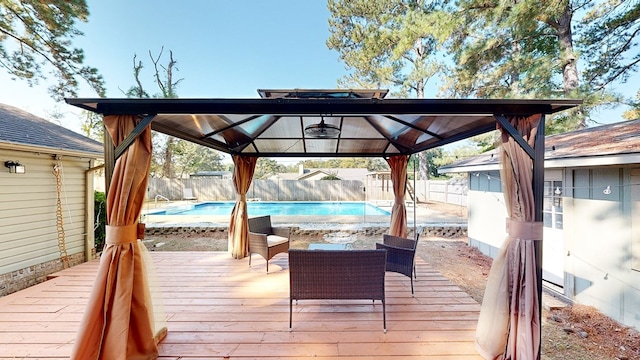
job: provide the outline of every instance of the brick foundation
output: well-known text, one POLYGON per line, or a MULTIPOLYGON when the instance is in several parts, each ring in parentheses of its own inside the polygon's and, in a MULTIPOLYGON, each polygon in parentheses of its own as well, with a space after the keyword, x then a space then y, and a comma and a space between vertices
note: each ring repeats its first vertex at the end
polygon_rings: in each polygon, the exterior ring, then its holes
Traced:
MULTIPOLYGON (((64 269, 63 268, 63 264, 59 259, 46 262, 0 275, 0 297, 19 291, 47 280, 48 275, 64 269)), ((84 262, 84 253, 78 253, 69 256, 70 266, 74 266, 84 262)))

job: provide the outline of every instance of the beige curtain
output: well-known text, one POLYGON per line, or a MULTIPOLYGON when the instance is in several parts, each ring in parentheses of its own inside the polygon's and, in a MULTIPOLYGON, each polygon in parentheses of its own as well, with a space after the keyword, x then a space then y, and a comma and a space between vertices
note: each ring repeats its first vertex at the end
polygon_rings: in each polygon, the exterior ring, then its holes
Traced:
POLYGON ((390 222, 389 234, 394 236, 407 237, 407 217, 405 203, 404 201, 407 184, 407 165, 409 157, 403 155, 401 156, 392 156, 386 159, 391 169, 391 177, 394 193, 394 204, 392 208, 392 212, 390 222))
MULTIPOLYGON (((502 166, 501 173, 504 197, 508 213, 507 226, 508 236, 493 263, 490 271, 476 332, 476 343, 479 353, 486 359, 536 360, 538 356, 540 341, 539 307, 534 242, 542 240, 542 223, 535 221, 535 208, 533 190, 533 161, 521 147, 499 126, 502 136, 501 157, 502 166)), ((510 122, 533 149, 536 135, 541 116, 536 115, 528 118, 509 118, 510 122)))
MULTIPOLYGON (((145 197, 151 156, 151 130, 148 126, 116 162, 112 181, 110 185, 107 201, 107 214, 106 243, 101 256, 98 273, 72 352, 71 359, 98 359, 113 360, 136 359, 156 359, 158 355, 157 343, 166 333, 166 327, 156 331, 150 292, 148 285, 149 281, 145 268, 144 247, 137 234, 139 217, 145 197)), ((133 130, 138 120, 135 116, 106 116, 103 121, 116 147, 133 130)))
POLYGON ((228 238, 228 252, 236 259, 240 259, 246 257, 249 251, 248 230, 248 219, 246 199, 246 195, 251 183, 257 161, 257 157, 249 156, 243 156, 233 155, 234 169, 233 182, 237 197, 231 216, 228 238))

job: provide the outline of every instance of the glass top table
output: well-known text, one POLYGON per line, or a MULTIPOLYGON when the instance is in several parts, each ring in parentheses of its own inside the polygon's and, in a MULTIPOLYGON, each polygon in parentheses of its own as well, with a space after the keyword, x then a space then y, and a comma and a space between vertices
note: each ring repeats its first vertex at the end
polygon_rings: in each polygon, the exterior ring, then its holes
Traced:
POLYGON ((351 244, 347 243, 341 244, 335 243, 331 244, 317 243, 310 243, 308 249, 311 250, 351 250, 352 248, 351 244))

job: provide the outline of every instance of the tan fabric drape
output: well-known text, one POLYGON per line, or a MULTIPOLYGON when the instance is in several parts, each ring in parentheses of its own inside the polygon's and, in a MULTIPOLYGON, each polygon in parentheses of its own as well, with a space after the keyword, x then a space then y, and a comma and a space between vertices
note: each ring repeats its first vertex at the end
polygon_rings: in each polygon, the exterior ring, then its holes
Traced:
MULTIPOLYGON (((535 209, 533 189, 533 161, 519 145, 504 130, 499 127, 502 133, 502 165, 501 174, 506 207, 508 212, 507 227, 508 236, 493 263, 490 271, 476 332, 476 343, 479 353, 486 359, 536 360, 538 355, 540 340, 539 305, 537 282, 537 267, 535 259, 534 242, 542 240, 542 223, 535 221, 535 209)), ((510 122, 533 148, 540 119, 540 114, 526 118, 509 118, 510 122)))
MULTIPOLYGON (((157 341, 166 334, 166 328, 156 332, 150 292, 148 285, 149 281, 145 268, 144 246, 137 236, 138 220, 145 197, 151 156, 151 130, 148 126, 116 162, 112 181, 110 185, 107 201, 107 216, 106 243, 101 256, 98 273, 72 352, 71 359, 85 360, 90 359, 118 360, 131 359, 154 359, 158 357, 157 341)), ((137 116, 106 116, 103 121, 116 146, 133 130, 137 122, 137 116)))
POLYGON ((231 216, 228 238, 228 252, 236 259, 240 259, 246 257, 249 251, 248 230, 248 219, 246 199, 246 194, 251 184, 257 160, 257 157, 249 156, 243 156, 233 155, 234 169, 233 182, 237 197, 231 216))
POLYGON ((392 156, 386 159, 391 169, 391 177, 394 193, 394 204, 392 208, 390 223, 389 234, 394 236, 407 237, 407 217, 405 203, 405 195, 407 184, 407 165, 409 157, 404 155, 400 156, 392 156))

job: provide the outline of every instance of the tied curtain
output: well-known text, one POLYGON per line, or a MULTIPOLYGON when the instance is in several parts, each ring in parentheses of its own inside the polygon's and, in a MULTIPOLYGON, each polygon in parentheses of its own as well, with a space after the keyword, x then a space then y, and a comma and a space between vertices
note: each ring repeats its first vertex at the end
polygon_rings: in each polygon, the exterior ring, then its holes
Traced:
MULTIPOLYGON (((155 329, 151 292, 149 288, 149 277, 146 270, 145 247, 138 238, 138 220, 145 197, 151 156, 151 130, 149 125, 116 162, 107 198, 107 212, 106 243, 101 256, 98 272, 72 352, 71 359, 96 359, 113 360, 136 359, 156 359, 158 355, 157 343, 166 335, 166 328, 155 329)), ((137 116, 121 115, 104 116, 104 124, 115 145, 119 144, 132 132, 138 121, 137 116)))
MULTIPOLYGON (((541 222, 535 222, 535 209, 533 187, 533 161, 528 155, 500 125, 501 135, 501 158, 502 164, 501 173, 503 189, 508 216, 506 224, 508 236, 493 262, 489 275, 476 332, 476 346, 480 354, 486 359, 534 360, 538 358, 540 341, 540 322, 536 256, 533 242, 542 240, 543 227, 541 222)), ((533 148, 542 115, 535 115, 530 117, 513 117, 508 119, 529 145, 533 148)))
POLYGON ((398 156, 392 156, 387 159, 386 160, 390 167, 391 171, 391 177, 394 194, 394 204, 392 208, 390 223, 389 234, 395 236, 406 238, 407 236, 407 214, 404 200, 407 184, 407 165, 409 156, 402 155, 398 156))
POLYGON ((233 182, 237 197, 236 202, 232 211, 228 239, 228 250, 233 258, 240 259, 247 256, 249 249, 249 237, 246 195, 252 181, 256 163, 258 158, 251 156, 245 156, 233 155, 234 169, 233 182))

